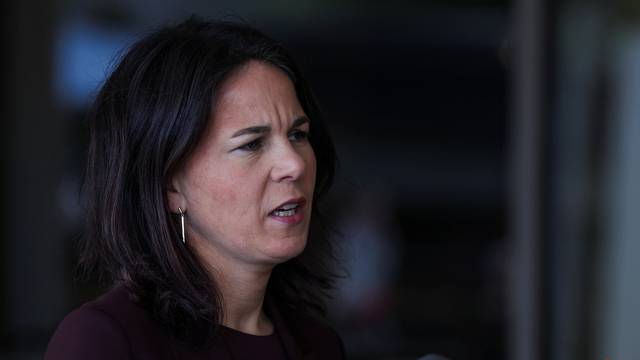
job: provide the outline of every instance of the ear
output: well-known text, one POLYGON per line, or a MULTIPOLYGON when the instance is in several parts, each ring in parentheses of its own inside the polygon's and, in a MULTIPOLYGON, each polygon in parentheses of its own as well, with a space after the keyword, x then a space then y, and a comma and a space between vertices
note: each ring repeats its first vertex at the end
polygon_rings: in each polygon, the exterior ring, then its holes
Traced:
POLYGON ((187 204, 186 199, 181 189, 181 184, 177 176, 175 175, 170 177, 170 179, 166 185, 166 194, 169 207, 170 211, 175 214, 179 214, 179 207, 183 212, 187 212, 187 204))

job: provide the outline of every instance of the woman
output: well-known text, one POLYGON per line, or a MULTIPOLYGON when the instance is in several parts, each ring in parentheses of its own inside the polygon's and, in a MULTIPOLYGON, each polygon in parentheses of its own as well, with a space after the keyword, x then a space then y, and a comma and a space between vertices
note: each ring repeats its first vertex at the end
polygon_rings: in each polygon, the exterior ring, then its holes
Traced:
POLYGON ((210 23, 191 19, 179 25, 160 30, 133 45, 99 92, 90 117, 90 140, 85 191, 88 199, 87 229, 81 250, 82 267, 104 276, 115 285, 106 294, 72 312, 60 324, 48 346, 45 359, 339 359, 345 356, 341 341, 332 330, 308 315, 310 309, 323 309, 323 298, 334 282, 328 261, 333 259, 331 246, 318 226, 317 201, 331 184, 335 158, 332 143, 323 125, 312 93, 292 60, 280 44, 248 26, 226 22, 210 23))

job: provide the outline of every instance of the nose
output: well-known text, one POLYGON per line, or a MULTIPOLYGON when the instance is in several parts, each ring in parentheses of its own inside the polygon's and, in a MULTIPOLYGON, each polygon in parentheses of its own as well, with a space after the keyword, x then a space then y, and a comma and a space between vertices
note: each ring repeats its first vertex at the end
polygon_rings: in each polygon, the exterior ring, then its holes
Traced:
POLYGON ((282 146, 280 150, 274 154, 273 161, 273 166, 271 172, 272 180, 276 182, 293 182, 299 179, 303 175, 306 168, 306 164, 303 157, 294 146, 288 144, 282 146))

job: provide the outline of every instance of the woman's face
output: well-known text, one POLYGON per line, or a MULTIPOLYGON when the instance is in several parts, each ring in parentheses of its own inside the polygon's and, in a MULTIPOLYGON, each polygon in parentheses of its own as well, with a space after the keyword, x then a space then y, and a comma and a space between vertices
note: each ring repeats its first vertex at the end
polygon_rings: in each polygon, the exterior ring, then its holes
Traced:
POLYGON ((314 152, 308 140, 309 122, 297 98, 292 82, 284 72, 263 62, 251 61, 230 76, 219 89, 211 117, 212 122, 195 151, 181 171, 174 176, 168 196, 172 212, 178 213, 178 206, 186 213, 187 243, 204 256, 213 257, 214 264, 232 263, 237 264, 275 265, 296 256, 304 249, 307 239, 316 172, 316 162, 314 152))

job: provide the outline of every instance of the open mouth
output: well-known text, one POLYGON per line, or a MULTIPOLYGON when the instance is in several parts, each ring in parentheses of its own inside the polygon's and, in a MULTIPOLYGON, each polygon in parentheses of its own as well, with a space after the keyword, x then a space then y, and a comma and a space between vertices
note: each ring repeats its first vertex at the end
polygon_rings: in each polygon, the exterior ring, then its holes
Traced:
POLYGON ((303 197, 295 199, 291 199, 280 205, 269 213, 269 216, 275 220, 287 224, 297 224, 302 222, 305 218, 304 211, 304 207, 306 203, 306 199, 303 197))
POLYGON ((296 203, 289 203, 291 204, 286 204, 282 206, 271 212, 271 215, 281 217, 289 217, 294 215, 299 211, 300 205, 296 203))

